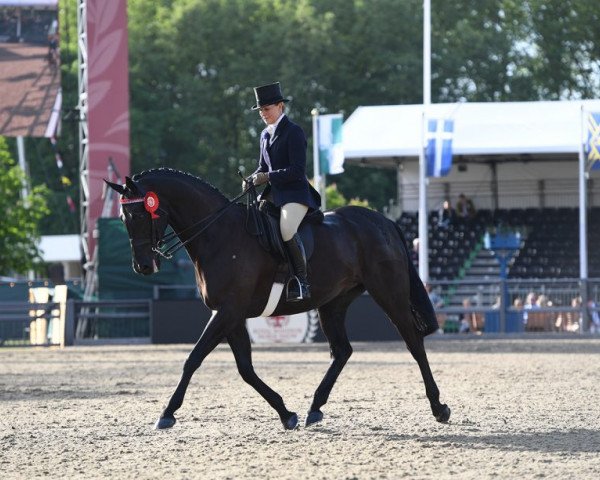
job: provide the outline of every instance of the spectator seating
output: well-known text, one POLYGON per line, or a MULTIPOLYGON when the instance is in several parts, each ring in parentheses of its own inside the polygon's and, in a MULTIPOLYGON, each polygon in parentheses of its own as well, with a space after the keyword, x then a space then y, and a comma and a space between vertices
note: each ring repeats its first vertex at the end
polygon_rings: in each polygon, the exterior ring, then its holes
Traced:
MULTIPOLYGON (((509 269, 509 278, 577 278, 579 274, 579 213, 578 208, 564 208, 542 208, 479 210, 475 218, 467 221, 459 219, 447 226, 438 225, 438 212, 430 212, 428 220, 429 232, 429 272, 432 280, 453 280, 461 277, 476 252, 476 246, 481 244, 484 233, 490 227, 513 229, 518 229, 525 240, 521 249, 515 256, 509 269)), ((588 268, 590 277, 600 277, 600 250, 594 247, 600 244, 600 207, 593 207, 588 216, 588 268)), ((410 251, 414 237, 418 237, 418 212, 404 212, 398 222, 405 235, 410 251)))
MULTIPOLYGON (((516 256, 509 272, 509 278, 579 278, 579 212, 577 208, 546 208, 544 209, 533 209, 532 215, 526 217, 524 223, 527 233, 523 247, 516 256)), ((594 246, 600 243, 600 208, 592 208, 588 216, 588 268, 590 277, 600 277, 600 254, 594 246)))
MULTIPOLYGON (((435 280, 453 280, 461 276, 462 270, 474 251, 477 243, 481 241, 485 228, 485 223, 477 218, 470 221, 458 220, 446 226, 439 225, 437 212, 431 212, 428 219, 429 267, 430 277, 435 280)), ((407 241, 409 250, 412 249, 412 242, 418 235, 418 212, 404 212, 398 221, 407 241)))

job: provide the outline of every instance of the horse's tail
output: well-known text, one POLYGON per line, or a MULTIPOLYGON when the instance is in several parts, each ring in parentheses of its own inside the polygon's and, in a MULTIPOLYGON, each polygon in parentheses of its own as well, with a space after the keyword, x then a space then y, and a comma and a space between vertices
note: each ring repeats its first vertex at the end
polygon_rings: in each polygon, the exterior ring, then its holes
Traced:
POLYGON ((402 231, 398 225, 394 221, 394 224, 401 238, 403 247, 406 254, 409 273, 410 289, 410 304, 413 315, 415 326, 418 331, 422 336, 426 336, 437 331, 439 327, 435 311, 424 285, 412 261, 405 238, 402 231))

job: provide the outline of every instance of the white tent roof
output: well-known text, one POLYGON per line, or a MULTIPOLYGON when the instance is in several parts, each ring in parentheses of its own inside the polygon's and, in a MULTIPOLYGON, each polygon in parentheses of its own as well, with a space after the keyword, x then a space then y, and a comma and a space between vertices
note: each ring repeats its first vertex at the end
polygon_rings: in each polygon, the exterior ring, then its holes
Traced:
MULTIPOLYGON (((530 154, 540 156, 578 153, 582 137, 582 110, 600 112, 600 100, 585 100, 581 101, 551 101, 527 102, 431 104, 428 118, 454 118, 453 155, 476 156, 530 154)), ((373 159, 374 163, 395 157, 418 157, 421 134, 422 105, 396 105, 358 107, 343 125, 343 145, 346 159, 373 159)))

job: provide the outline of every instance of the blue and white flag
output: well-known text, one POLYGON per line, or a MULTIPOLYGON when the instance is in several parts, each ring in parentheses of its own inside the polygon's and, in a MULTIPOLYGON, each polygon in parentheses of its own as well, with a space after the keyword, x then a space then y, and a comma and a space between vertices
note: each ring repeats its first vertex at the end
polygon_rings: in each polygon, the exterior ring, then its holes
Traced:
POLYGON ((432 177, 437 177, 446 176, 449 172, 452 166, 452 141, 454 124, 454 120, 430 119, 428 122, 427 145, 425 154, 427 167, 427 176, 432 177))
POLYGON ((343 163, 344 165, 344 154, 342 142, 342 130, 343 114, 328 114, 326 115, 319 115, 317 118, 318 152, 319 150, 319 166, 321 175, 328 174, 339 174, 344 172, 343 163))
POLYGON ((600 113, 589 112, 587 119, 587 125, 588 137, 585 146, 585 150, 588 168, 595 170, 600 169, 600 113))

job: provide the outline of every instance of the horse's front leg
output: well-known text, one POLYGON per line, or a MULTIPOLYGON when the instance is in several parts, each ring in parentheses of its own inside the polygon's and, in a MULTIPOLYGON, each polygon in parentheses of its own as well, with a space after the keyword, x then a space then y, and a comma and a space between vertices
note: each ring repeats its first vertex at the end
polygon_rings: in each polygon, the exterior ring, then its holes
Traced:
POLYGON ((234 355, 238 370, 243 380, 255 389, 277 412, 285 429, 290 430, 295 429, 298 423, 298 415, 294 412, 290 412, 285 406, 282 397, 262 381, 255 372, 252 362, 251 353, 251 343, 246 326, 241 324, 226 337, 234 355))
POLYGON ((182 376, 167 406, 163 411, 155 426, 156 429, 162 429, 171 428, 176 422, 174 414, 182 405, 186 391, 192 376, 199 367, 205 358, 225 337, 234 326, 236 321, 242 321, 233 316, 221 311, 214 312, 205 329, 184 364, 182 376))

